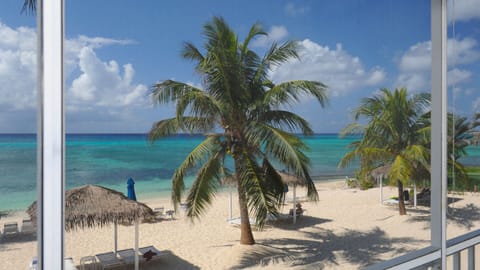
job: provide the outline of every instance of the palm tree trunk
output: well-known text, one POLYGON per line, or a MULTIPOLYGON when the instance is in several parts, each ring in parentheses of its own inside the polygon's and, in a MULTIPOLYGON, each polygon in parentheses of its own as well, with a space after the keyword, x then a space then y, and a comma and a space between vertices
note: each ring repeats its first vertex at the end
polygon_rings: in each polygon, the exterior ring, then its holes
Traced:
POLYGON ((404 199, 403 192, 404 191, 403 187, 403 183, 399 180, 397 180, 398 192, 398 198, 399 214, 402 215, 406 215, 406 211, 404 199))
POLYGON ((252 231, 250 223, 247 203, 246 194, 245 190, 243 186, 240 182, 241 181, 239 177, 238 173, 241 168, 237 159, 234 159, 235 165, 235 171, 237 182, 237 186, 239 202, 239 206, 241 223, 240 229, 241 231, 240 244, 251 245, 255 244, 255 242, 252 231))

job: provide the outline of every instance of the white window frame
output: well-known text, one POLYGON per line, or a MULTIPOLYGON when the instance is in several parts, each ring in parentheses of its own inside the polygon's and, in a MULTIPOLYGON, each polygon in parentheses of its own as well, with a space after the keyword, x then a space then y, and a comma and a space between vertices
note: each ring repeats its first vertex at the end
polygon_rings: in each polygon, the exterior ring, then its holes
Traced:
MULTIPOLYGON (((57 270, 63 270, 64 252, 64 219, 65 153, 64 88, 64 0, 38 0, 37 7, 38 49, 38 75, 37 86, 39 94, 38 103, 38 130, 37 134, 38 146, 37 162, 38 172, 38 255, 40 269, 57 270)), ((431 0, 432 76, 432 116, 431 189, 432 193, 431 202, 431 246, 421 251, 407 254, 409 265, 413 267, 424 261, 434 259, 441 259, 441 268, 446 270, 446 211, 447 181, 446 173, 447 155, 446 139, 447 135, 446 76, 447 67, 446 58, 447 23, 446 15, 447 0, 431 0)), ((372 269, 384 269, 388 265, 395 265, 396 258, 388 262, 370 268, 372 269)))

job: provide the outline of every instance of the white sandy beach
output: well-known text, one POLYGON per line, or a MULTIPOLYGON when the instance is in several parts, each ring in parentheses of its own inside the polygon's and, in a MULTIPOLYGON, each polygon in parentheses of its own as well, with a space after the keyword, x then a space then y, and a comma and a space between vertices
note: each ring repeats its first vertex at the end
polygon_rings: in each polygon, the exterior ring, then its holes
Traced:
MULTIPOLYGON (((229 215, 228 193, 220 193, 205 216, 193 223, 183 217, 181 213, 177 214, 174 219, 168 219, 154 223, 145 223, 140 225, 140 246, 154 245, 158 249, 166 251, 167 255, 158 261, 158 266, 165 265, 162 269, 235 269, 252 268, 279 269, 357 269, 370 264, 397 256, 429 245, 430 234, 429 225, 429 208, 421 206, 416 209, 408 207, 406 216, 399 216, 397 207, 392 205, 380 205, 378 187, 364 191, 356 189, 347 189, 343 180, 339 181, 317 183, 319 202, 302 202, 307 212, 293 225, 291 220, 277 222, 259 231, 253 231, 257 246, 239 246, 240 231, 226 222, 229 215)), ((113 225, 108 227, 70 232, 65 234, 66 257, 73 257, 75 263, 79 263, 81 257, 114 250, 113 225)), ((474 193, 450 195, 461 199, 451 205, 453 209, 449 218, 447 230, 449 239, 480 227, 480 194, 474 193)), ((0 270, 27 269, 31 258, 35 256, 37 242, 26 240, 22 241, 2 242, 0 246, 0 270)), ((118 235, 119 249, 134 248, 134 226, 119 226, 118 235)), ((164 206, 166 210, 172 208, 168 197, 143 201, 152 207, 164 206)), ((20 224, 25 215, 21 213, 17 215, 1 218, 0 223, 2 229, 5 222, 16 221, 20 224)), ((396 188, 384 187, 384 199, 396 194, 396 188)), ((234 196, 233 216, 238 216, 238 207, 234 196)), ((283 208, 283 213, 288 213, 291 203, 283 208)), ((297 196, 304 196, 304 190, 298 189, 297 196)), ((292 197, 292 192, 288 192, 287 198, 292 197)), ((137 198, 141 200, 141 194, 137 194, 137 198)))

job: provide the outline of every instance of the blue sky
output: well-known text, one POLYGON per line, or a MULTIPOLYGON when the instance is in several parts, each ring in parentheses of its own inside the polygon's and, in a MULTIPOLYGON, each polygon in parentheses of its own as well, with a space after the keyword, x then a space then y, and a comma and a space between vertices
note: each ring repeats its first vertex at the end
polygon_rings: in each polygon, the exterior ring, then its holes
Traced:
MULTIPOLYGON (((300 45, 301 61, 293 60, 270 72, 274 82, 296 79, 320 80, 329 86, 330 105, 325 108, 308 99, 291 108, 309 120, 316 132, 337 132, 352 121, 350 112, 357 106, 362 97, 370 96, 380 88, 406 87, 411 92, 430 91, 430 1, 404 0, 282 1, 278 0, 252 1, 154 1, 116 1, 66 0, 66 54, 67 80, 66 84, 67 132, 86 133, 147 132, 153 122, 173 115, 173 106, 153 107, 148 97, 148 88, 157 81, 173 79, 200 86, 201 79, 193 70, 191 63, 182 59, 179 54, 183 41, 190 41, 202 48, 202 25, 214 16, 222 16, 239 35, 241 41, 253 23, 260 22, 269 34, 269 38, 256 40, 251 44, 259 54, 263 53, 273 41, 297 40, 300 45)), ((2 0, 0 14, 0 133, 36 132, 35 66, 35 17, 20 14, 22 0, 2 0)), ((449 104, 457 113, 468 116, 480 110, 480 0, 456 0, 453 7, 450 2, 450 13, 455 9, 455 15, 450 14, 449 54, 449 77, 450 93, 455 92, 455 104, 449 104), (453 40, 452 29, 454 24, 456 36, 453 40)))

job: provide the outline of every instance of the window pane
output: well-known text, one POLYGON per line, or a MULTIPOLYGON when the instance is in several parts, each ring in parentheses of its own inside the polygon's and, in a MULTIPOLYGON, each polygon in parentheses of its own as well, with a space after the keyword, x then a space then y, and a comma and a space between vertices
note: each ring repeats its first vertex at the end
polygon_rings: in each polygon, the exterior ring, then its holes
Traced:
MULTIPOLYGON (((480 201, 477 193, 480 186, 480 148, 478 147, 479 129, 480 96, 478 90, 480 85, 480 81, 477 75, 480 68, 480 52, 478 30, 479 17, 466 15, 470 7, 466 1, 457 1, 449 3, 448 45, 448 75, 447 79, 449 99, 449 123, 448 130, 449 138, 454 138, 449 143, 448 155, 452 163, 457 166, 448 166, 448 184, 447 239, 449 239, 480 228, 480 201)), ((472 3, 479 5, 479 1, 473 1, 472 3)))
POLYGON ((36 35, 36 17, 29 12, 21 13, 23 1, 4 1, 0 10, 0 151, 0 174, 3 178, 0 182, 0 262, 0 269, 27 269, 37 259, 37 243, 36 228, 26 210, 37 198, 36 137, 37 122, 36 55, 37 42, 36 35))
MULTIPOLYGON (((428 103, 424 94, 430 92, 430 1, 300 1, 279 3, 275 1, 210 2, 200 4, 196 1, 124 2, 120 5, 95 1, 66 1, 67 71, 67 130, 66 177, 68 190, 91 184, 100 185, 127 195, 127 179, 134 178, 137 200, 156 210, 156 219, 140 224, 140 247, 153 246, 167 253, 162 263, 182 264, 204 268, 246 267, 242 256, 259 256, 258 261, 286 268, 294 265, 331 268, 340 265, 350 269, 356 269, 425 247, 430 245, 430 213, 428 191, 430 180, 427 168, 420 166, 428 163, 429 142, 419 135, 428 125, 428 107, 418 106, 408 110, 401 99, 428 103), (257 247, 240 246, 240 229, 233 224, 241 214, 237 185, 221 185, 220 180, 229 178, 221 171, 209 170, 218 191, 203 215, 192 225, 183 206, 175 212, 171 201, 172 179, 190 152, 214 132, 223 136, 216 149, 226 156, 224 166, 231 172, 235 171, 234 160, 239 141, 232 129, 239 128, 250 136, 251 147, 266 154, 252 153, 258 163, 260 179, 266 170, 261 160, 267 156, 276 170, 308 180, 301 167, 283 156, 293 155, 283 145, 285 138, 260 126, 241 126, 263 120, 270 125, 297 134, 314 132, 312 136, 299 136, 310 162, 309 174, 316 184, 310 191, 319 195, 317 203, 307 196, 307 188, 290 184, 283 188, 285 199, 278 206, 279 215, 266 223, 262 230, 253 232, 257 247), (185 116, 216 107, 203 97, 205 93, 223 105, 219 109, 195 115, 217 120, 208 132, 198 128, 188 135, 188 128, 175 130, 178 123, 173 124, 174 135, 149 143, 146 136, 155 122, 165 119, 175 119, 176 102, 152 106, 149 93, 169 86, 167 79, 185 83, 181 97, 192 97, 185 108, 185 116), (205 45, 209 37, 205 23, 212 23, 214 16, 221 16, 242 43, 254 23, 261 22, 266 35, 260 35, 251 40, 249 47, 258 57, 247 54, 244 59, 223 66, 214 64, 222 57, 235 59, 242 50, 208 55, 207 49, 231 48, 227 46, 205 45), (317 81, 326 85, 329 105, 324 107, 311 95, 279 94, 261 109, 264 91, 281 91, 271 86, 293 80, 317 81), (256 70, 274 42, 280 44, 296 39, 298 57, 279 57, 262 63, 274 63, 253 82, 251 68, 256 70), (372 114, 365 113, 375 104, 361 103, 367 97, 382 99, 391 104, 372 114), (295 112, 310 124, 302 130, 303 122, 281 122, 288 117, 283 110, 295 112), (207 60, 197 65, 201 58, 191 46, 189 53, 184 53, 185 42, 191 42, 207 60), (226 66, 233 69, 228 80, 214 72, 226 66), (405 201, 407 215, 398 214, 402 197, 405 201), (301 204, 302 216, 293 218, 297 202, 301 204), (359 124, 366 129, 348 130, 350 123, 359 124), (238 88, 235 98, 221 96, 238 88), (292 96, 292 103, 277 105, 292 96), (359 118, 357 123, 352 114, 357 108, 359 118), (233 101, 252 103, 242 107, 233 101), (263 110, 281 110, 262 115, 263 110), (421 193, 415 206, 415 192, 421 193), (401 199, 397 179, 401 184, 401 199), (160 82, 160 88, 151 87, 160 82)), ((66 232, 66 254, 79 264, 82 258, 115 250, 114 223, 105 218, 105 226, 80 229, 66 232)), ((134 225, 129 222, 118 226, 117 250, 134 248, 134 225)), ((185 191, 179 202, 189 202, 188 193, 206 159, 201 159, 185 172, 185 191)), ((232 46, 237 39, 224 35, 225 43, 232 46)), ((237 177, 248 170, 240 165, 237 177)), ((323 85, 316 85, 321 97, 324 92, 323 85)))

